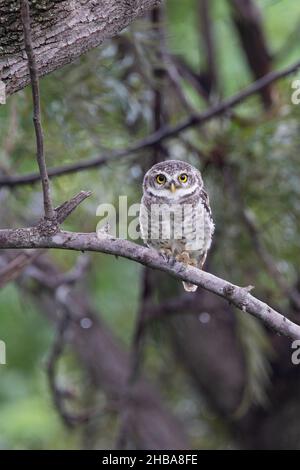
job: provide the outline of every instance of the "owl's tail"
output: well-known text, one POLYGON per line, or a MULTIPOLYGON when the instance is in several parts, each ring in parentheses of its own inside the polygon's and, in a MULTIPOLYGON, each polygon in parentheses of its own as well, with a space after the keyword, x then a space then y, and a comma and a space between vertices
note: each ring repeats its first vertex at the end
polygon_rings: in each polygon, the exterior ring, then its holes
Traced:
MULTIPOLYGON (((183 281, 183 286, 186 292, 194 292, 197 290, 198 286, 189 282, 183 281)), ((205 262, 207 254, 207 252, 206 251, 198 261, 198 266, 196 266, 200 269, 203 269, 203 266, 205 262)), ((195 266, 194 263, 193 265, 195 266)))
POLYGON ((185 290, 185 291, 190 292, 195 292, 197 290, 198 286, 189 282, 187 282, 183 281, 182 284, 183 282, 183 286, 185 290))

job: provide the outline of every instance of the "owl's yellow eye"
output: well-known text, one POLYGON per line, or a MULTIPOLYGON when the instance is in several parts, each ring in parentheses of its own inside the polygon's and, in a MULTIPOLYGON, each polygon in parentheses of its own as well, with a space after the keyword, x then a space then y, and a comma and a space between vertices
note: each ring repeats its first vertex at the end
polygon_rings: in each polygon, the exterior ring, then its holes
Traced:
POLYGON ((178 176, 180 177, 178 178, 181 183, 186 183, 188 179, 188 175, 184 173, 178 176))
POLYGON ((162 174, 160 174, 156 176, 156 182, 161 185, 165 183, 166 181, 166 177, 162 174))

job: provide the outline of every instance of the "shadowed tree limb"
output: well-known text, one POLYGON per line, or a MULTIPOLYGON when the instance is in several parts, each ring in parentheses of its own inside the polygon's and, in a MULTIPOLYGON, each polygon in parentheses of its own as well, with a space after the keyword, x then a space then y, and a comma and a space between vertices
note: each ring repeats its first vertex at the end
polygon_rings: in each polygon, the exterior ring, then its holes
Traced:
MULTIPOLYGON (((300 60, 280 71, 271 72, 250 85, 242 91, 199 114, 192 114, 176 126, 163 126, 162 128, 146 137, 131 147, 124 149, 115 151, 105 155, 88 160, 76 163, 53 168, 48 170, 49 177, 53 177, 90 169, 95 168, 114 161, 119 160, 130 155, 154 146, 168 139, 176 137, 182 132, 193 127, 202 125, 210 120, 227 112, 245 100, 254 95, 275 81, 282 79, 296 72, 300 67, 300 60)), ((36 183, 40 180, 40 176, 37 172, 25 175, 19 175, 0 178, 0 187, 11 187, 36 183)))
MULTIPOLYGON (((122 412, 123 399, 130 366, 130 360, 127 352, 103 321, 99 312, 94 312, 83 290, 71 289, 61 293, 58 300, 67 308, 69 317, 68 330, 68 344, 74 351, 87 374, 91 383, 98 391, 103 391, 107 399, 107 404, 106 408, 87 410, 73 416, 71 424, 82 424, 90 417, 95 418, 101 417, 104 411, 122 412)), ((131 409, 127 431, 130 443, 134 443, 134 448, 149 449, 186 449, 190 447, 183 425, 169 410, 156 387, 144 376, 139 378, 132 392, 129 405, 131 409)), ((69 282, 69 273, 62 274, 53 263, 46 257, 40 257, 34 265, 27 268, 21 281, 21 288, 26 292, 31 294, 40 307, 39 311, 58 326, 57 297, 55 293, 58 287, 57 282, 53 283, 53 279, 65 279, 69 282), (32 279, 36 281, 42 295, 36 296, 36 286, 32 279)), ((54 342, 50 357, 54 367, 61 354, 63 345, 61 343, 60 334, 65 329, 64 326, 58 334, 58 346, 54 342)), ((84 268, 81 261, 72 271, 78 272, 84 268)), ((4 257, 9 259, 8 253, 4 253, 4 257)), ((68 410, 67 418, 71 417, 68 410)))
POLYGON ((24 269, 34 261, 34 259, 43 253, 39 250, 25 253, 21 253, 7 263, 3 264, 0 259, 0 288, 4 287, 8 283, 15 280, 21 274, 24 269))

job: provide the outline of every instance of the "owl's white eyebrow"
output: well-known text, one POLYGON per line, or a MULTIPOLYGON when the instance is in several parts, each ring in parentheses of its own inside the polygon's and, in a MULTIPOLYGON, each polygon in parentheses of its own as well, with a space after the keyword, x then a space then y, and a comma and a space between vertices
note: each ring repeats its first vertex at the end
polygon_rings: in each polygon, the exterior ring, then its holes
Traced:
POLYGON ((163 175, 166 177, 171 176, 169 174, 162 171, 155 173, 154 176, 163 175))

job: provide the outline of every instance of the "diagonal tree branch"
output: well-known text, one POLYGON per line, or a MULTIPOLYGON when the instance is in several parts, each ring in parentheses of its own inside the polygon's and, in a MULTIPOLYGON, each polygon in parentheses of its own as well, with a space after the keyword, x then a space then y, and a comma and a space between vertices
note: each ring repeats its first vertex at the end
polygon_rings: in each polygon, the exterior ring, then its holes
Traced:
POLYGON ((55 209, 57 222, 61 225, 65 219, 77 208, 79 204, 92 194, 92 192, 90 191, 80 191, 80 192, 68 201, 65 202, 55 209))
MULTIPOLYGON (((143 15, 152 8, 159 4, 159 0, 45 0, 41 1, 31 0, 30 4, 33 20, 31 25, 34 42, 34 48, 40 76, 43 76, 74 61, 83 54, 99 45, 109 38, 115 36, 138 17, 143 15)), ((29 83, 30 79, 28 73, 26 59, 23 52, 22 28, 17 14, 21 0, 0 0, 0 72, 1 80, 5 83, 7 96, 23 88, 29 83)))
POLYGON ((4 265, 3 266, 0 260, 0 288, 4 287, 8 283, 15 280, 26 267, 32 263, 35 258, 39 256, 42 252, 39 250, 33 252, 21 253, 13 259, 4 265))
MULTIPOLYGON (((199 114, 192 114, 176 126, 164 126, 127 149, 117 150, 108 154, 91 159, 76 163, 53 168, 48 171, 49 177, 55 177, 80 171, 92 169, 114 161, 122 159, 130 155, 152 147, 166 140, 176 137, 181 133, 193 127, 200 126, 214 118, 224 114, 250 97, 254 95, 275 81, 282 79, 296 72, 300 67, 300 60, 280 71, 271 72, 253 83, 243 90, 231 97, 226 99, 218 104, 199 114)), ((12 187, 20 185, 26 185, 36 183, 41 179, 39 173, 31 173, 26 175, 19 175, 0 178, 0 187, 12 187)))
POLYGON ((53 235, 44 234, 36 227, 27 228, 0 230, 0 248, 26 249, 31 248, 56 248, 80 251, 100 252, 126 258, 137 262, 149 267, 163 271, 178 279, 187 281, 197 285, 224 298, 241 310, 256 317, 278 333, 294 339, 300 339, 300 326, 292 322, 275 310, 250 294, 251 287, 243 288, 208 273, 192 267, 186 268, 183 264, 176 261, 172 262, 165 261, 161 255, 154 250, 140 246, 129 241, 104 235, 98 238, 96 233, 81 233, 61 231, 53 235))
POLYGON ((27 54, 29 71, 30 75, 33 101, 33 118, 36 136, 37 158, 42 186, 45 217, 48 219, 53 219, 54 215, 54 211, 51 198, 49 178, 48 176, 45 158, 44 147, 44 142, 43 131, 41 121, 41 110, 40 97, 38 73, 32 41, 30 22, 30 13, 28 0, 21 0, 21 15, 24 34, 25 49, 27 54))

